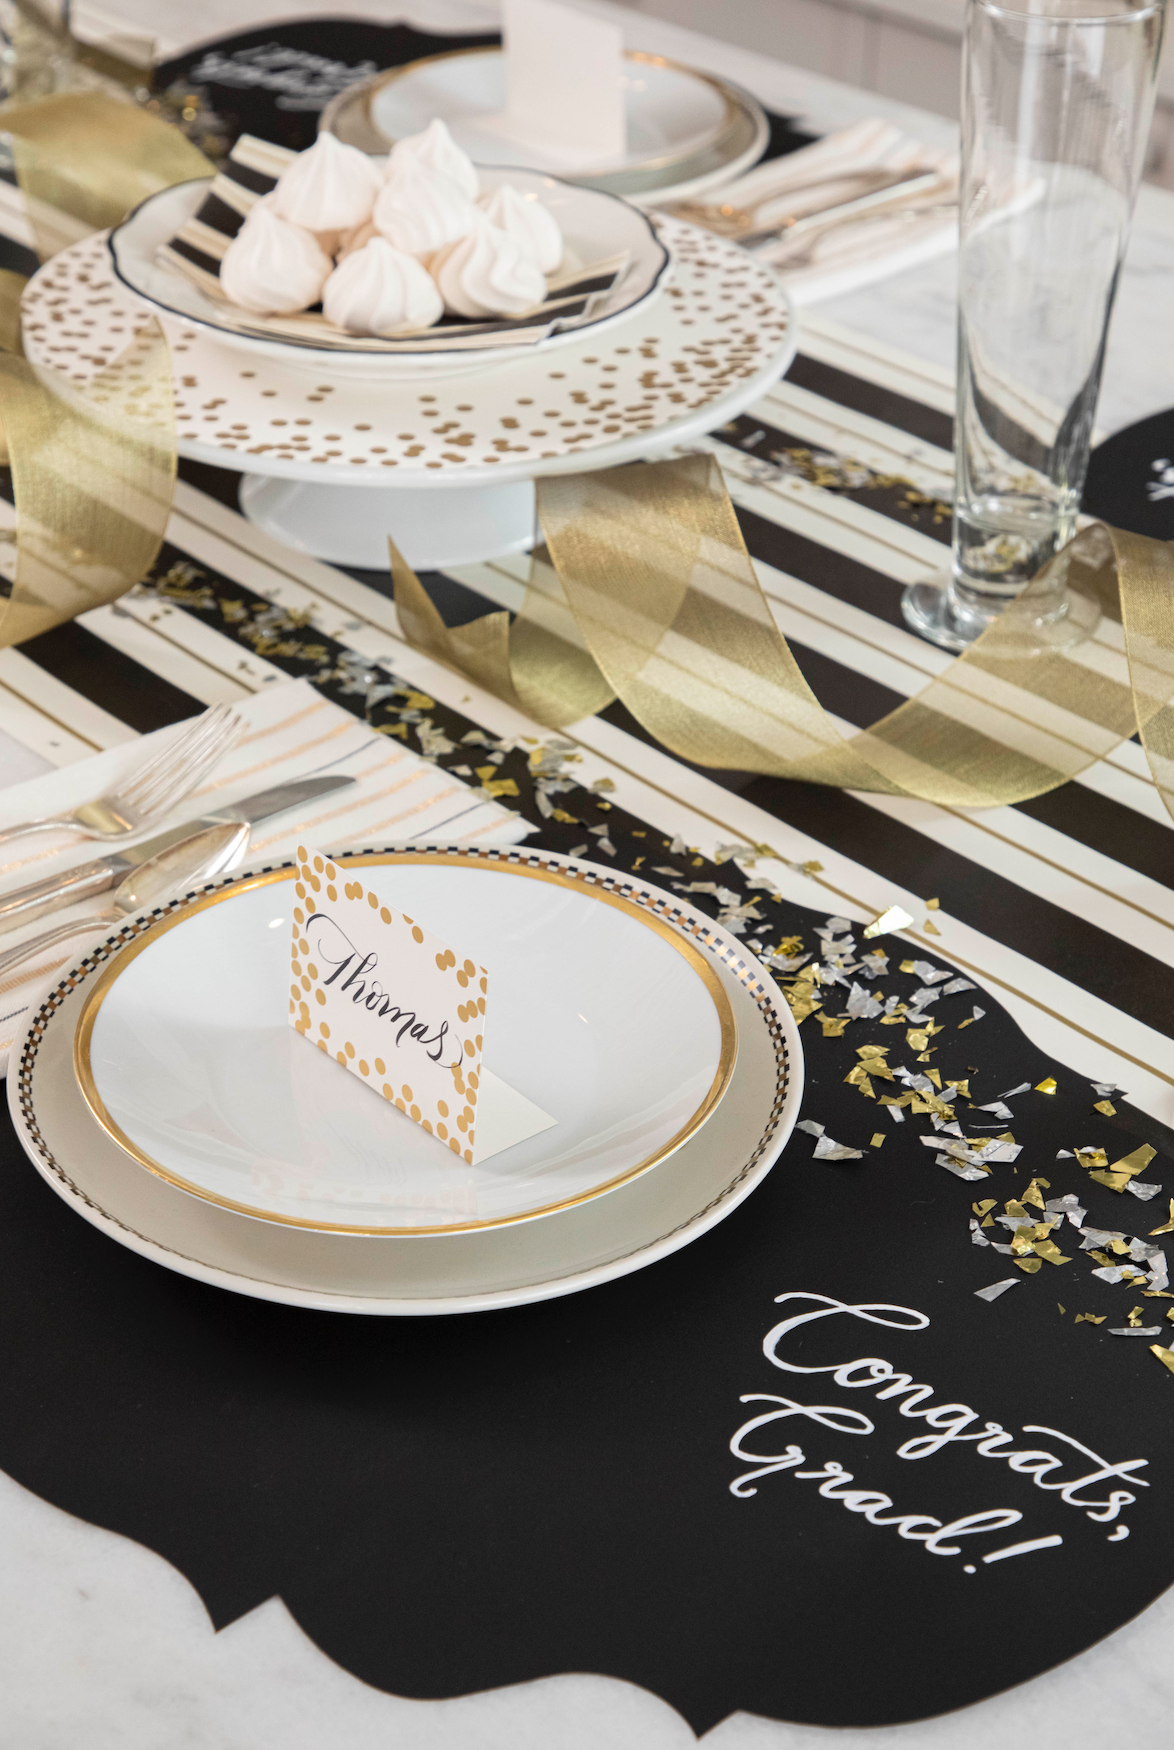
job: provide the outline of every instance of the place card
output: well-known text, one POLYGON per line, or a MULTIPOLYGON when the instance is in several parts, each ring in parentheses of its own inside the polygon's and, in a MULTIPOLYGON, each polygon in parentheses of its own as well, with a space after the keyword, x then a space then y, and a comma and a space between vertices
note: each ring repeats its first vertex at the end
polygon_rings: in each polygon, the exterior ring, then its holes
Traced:
POLYGON ((488 970, 385 900, 363 875, 335 864, 326 854, 299 845, 291 949, 290 1026, 467 1164, 474 1165, 554 1125, 555 1120, 487 1069, 484 1060, 490 985, 488 970))
POLYGON ((622 163, 627 147, 623 76, 623 38, 620 26, 548 0, 503 0, 502 19, 507 75, 508 104, 504 113, 479 117, 477 125, 539 152, 555 167, 571 169, 622 163))

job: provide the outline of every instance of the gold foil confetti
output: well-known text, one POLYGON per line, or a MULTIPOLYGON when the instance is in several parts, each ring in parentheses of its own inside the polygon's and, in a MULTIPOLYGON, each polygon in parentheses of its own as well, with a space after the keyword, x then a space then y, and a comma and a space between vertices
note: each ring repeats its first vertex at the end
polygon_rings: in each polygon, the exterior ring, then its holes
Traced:
POLYGON ((1075 1158, 1079 1165, 1087 1169, 1094 1168, 1106 1168, 1108 1164, 1108 1157, 1103 1149, 1091 1147, 1075 1149, 1075 1158))
POLYGON ((1142 1323, 1144 1315, 1144 1310, 1139 1305, 1133 1307, 1128 1315, 1128 1325, 1134 1328, 1139 1327, 1142 1323))
POLYGON ((890 1047, 872 1044, 857 1048, 857 1057, 868 1070, 871 1075, 890 1080, 895 1079, 892 1071, 885 1060, 890 1047))
POLYGON ((908 959, 901 962, 899 970, 903 973, 914 973, 915 969, 915 961, 908 959))
POLYGON ((873 1133, 871 1140, 871 1146, 874 1148, 880 1148, 883 1144, 885 1140, 885 1133, 873 1133))
POLYGON ((1150 1344, 1151 1351, 1167 1369, 1174 1373, 1174 1352, 1158 1344, 1150 1344))
POLYGON ((1129 1176, 1142 1173, 1158 1152, 1148 1144, 1142 1144, 1128 1155, 1113 1163, 1112 1170, 1116 1172, 1123 1172, 1129 1176))
POLYGON ((840 1037, 849 1023, 849 1017, 830 1017, 825 1014, 820 1014, 819 1019, 824 1038, 840 1037))
POLYGON ((908 1047, 915 1052, 922 1053, 927 1050, 930 1036, 926 1030, 913 1028, 907 1030, 906 1039, 908 1047))
POLYGON ((1062 1303, 1057 1303, 1059 1312, 1062 1316, 1066 1314, 1066 1310, 1062 1303))
POLYGON ((938 910, 940 905, 939 899, 935 897, 925 901, 926 908, 930 910, 938 910))
POLYGON ((813 860, 809 860, 800 865, 801 872, 813 877, 823 872, 824 867, 820 862, 813 860))
POLYGON ((997 1199, 983 1199, 972 1204, 972 1211, 978 1217, 985 1217, 996 1207, 997 1199))
POLYGON ((1150 1231, 1151 1236, 1158 1235, 1170 1232, 1174 1232, 1174 1196, 1170 1200, 1170 1210, 1168 1222, 1150 1231))
POLYGON ((1087 1322, 1098 1325, 1104 1322, 1107 1315, 1095 1315, 1084 1313, 1080 1313, 1075 1316, 1075 1323, 1087 1322))
POLYGON ((862 933, 864 939, 871 940, 890 932, 906 928, 914 922, 914 917, 898 905, 892 905, 866 925, 862 933))
POLYGON ((1035 1086, 1035 1090, 1049 1095, 1054 1094, 1057 1090, 1057 1085, 1053 1077, 1048 1077, 1035 1086))
POLYGON ((812 993, 811 986, 807 985, 799 989, 784 987, 783 994, 791 1010, 796 1023, 800 1023, 822 1005, 822 999, 812 993))
POLYGON ((1070 1256, 1064 1255, 1060 1252, 1054 1241, 1049 1238, 1036 1240, 1033 1244, 1033 1249, 1038 1256, 1057 1266, 1065 1264, 1071 1260, 1070 1256))
POLYGON ((1107 1171, 1093 1171, 1089 1176, 1118 1193, 1123 1191, 1132 1177, 1143 1172, 1157 1152, 1149 1145, 1143 1144, 1129 1154, 1118 1161, 1107 1171))
POLYGON ((1050 1189, 1050 1181, 1040 1178, 1033 1178, 1026 1191, 1022 1195, 1020 1202, 1025 1205, 1031 1204, 1043 1211, 1046 1208, 1041 1192, 1041 1187, 1050 1189))
POLYGON ((1033 1274, 1042 1268, 1042 1260, 1037 1257, 1018 1257, 1014 1259, 1020 1269, 1029 1274, 1033 1274))
POLYGON ((1116 1109, 1110 1100, 1106 1099, 1105 1100, 1094 1103, 1094 1110, 1098 1111, 1106 1116, 1111 1117, 1116 1115, 1116 1109))

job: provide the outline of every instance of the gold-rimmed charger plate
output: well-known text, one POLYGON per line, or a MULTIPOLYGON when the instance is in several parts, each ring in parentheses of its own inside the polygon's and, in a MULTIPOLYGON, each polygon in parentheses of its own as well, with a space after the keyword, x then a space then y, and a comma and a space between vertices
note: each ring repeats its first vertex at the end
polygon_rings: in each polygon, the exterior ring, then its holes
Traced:
MULTIPOLYGON (((552 164, 543 167, 558 173, 563 179, 634 200, 636 204, 688 198, 708 187, 742 173, 760 158, 769 138, 769 125, 759 102, 737 85, 677 62, 638 51, 627 51, 624 58, 632 74, 690 81, 698 91, 711 95, 720 116, 704 138, 698 129, 676 150, 655 149, 631 156, 623 165, 579 171, 552 164)), ((382 93, 414 77, 501 67, 504 57, 501 49, 474 48, 443 52, 378 74, 347 88, 328 104, 320 117, 320 131, 331 132, 344 142, 373 155, 386 153, 396 140, 373 114, 382 93)), ((480 139, 479 135, 464 142, 479 163, 519 164, 518 151, 504 140, 480 139)), ((461 135, 461 116, 451 113, 442 117, 461 135)), ((429 104, 429 115, 414 118, 422 125, 437 111, 429 104)))
MULTIPOLYGON (((772 1168, 794 1127, 802 1098, 803 1064, 798 1030, 781 993, 741 943, 694 909, 635 878, 550 853, 483 846, 476 853, 490 863, 512 858, 573 873, 582 882, 615 891, 685 934, 720 976, 734 1011, 740 1045, 730 1089, 707 1124, 671 1158, 670 1171, 655 1170, 547 1221, 419 1239, 340 1235, 262 1222, 190 1196, 143 1169, 100 1128, 82 1097, 73 1068, 77 1019, 97 976, 153 918, 133 919, 64 970, 33 1007, 23 1040, 14 1049, 8 1081, 9 1109, 17 1135, 36 1172, 74 1214, 137 1255, 195 1281, 248 1296, 306 1308, 383 1316, 432 1316, 516 1306, 577 1292, 637 1271, 690 1244, 733 1212, 772 1168)), ((198 895, 171 901, 165 915, 188 907, 198 895)))
POLYGON ((554 1127, 472 1168, 288 1029, 289 869, 246 875, 156 923, 101 974, 86 999, 75 1037, 75 1071, 84 1097, 102 1130, 140 1165, 188 1194, 263 1221, 333 1233, 414 1236, 480 1231, 555 1214, 614 1190, 667 1161, 706 1124, 728 1088, 737 1052, 737 1034, 727 991, 704 955, 665 919, 565 869, 523 860, 488 863, 474 853, 414 851, 343 856, 347 865, 382 865, 386 897, 489 966, 495 998, 487 1029, 489 1067, 557 1119, 554 1127))

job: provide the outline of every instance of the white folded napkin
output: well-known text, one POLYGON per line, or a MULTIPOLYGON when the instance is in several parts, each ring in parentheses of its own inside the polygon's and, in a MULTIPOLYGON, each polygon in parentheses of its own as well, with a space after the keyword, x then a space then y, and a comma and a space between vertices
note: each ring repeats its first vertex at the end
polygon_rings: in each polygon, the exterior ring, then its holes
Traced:
MULTIPOLYGON (((356 784, 258 824, 241 867, 277 864, 291 856, 300 838, 332 851, 375 848, 410 840, 438 842, 518 842, 531 830, 524 819, 407 749, 397 738, 382 734, 325 698, 304 680, 268 688, 235 707, 248 724, 243 736, 199 790, 151 827, 142 838, 299 777, 326 772, 355 777, 356 784)), ((178 731, 174 726, 0 791, 0 827, 64 811, 115 787, 178 731)), ((57 831, 23 837, 0 846, 0 889, 4 892, 90 862, 116 847, 57 831)), ((30 999, 37 998, 62 964, 87 952, 87 940, 80 936, 29 961, 0 982, 0 1077, 6 1073, 10 1047, 19 1035, 30 999)), ((101 900, 54 912, 0 935, 0 952, 101 906, 101 900)), ((91 938, 96 944, 115 927, 109 925, 91 938)))
MULTIPOLYGON (((801 214, 852 198, 862 191, 849 180, 853 172, 874 169, 905 169, 919 164, 940 172, 940 184, 903 197, 899 190, 887 191, 887 197, 914 206, 949 202, 957 199, 958 167, 956 156, 922 146, 890 122, 864 121, 759 167, 699 197, 704 205, 750 206, 771 196, 754 221, 761 227, 792 212, 801 214)), ((814 245, 814 256, 808 265, 789 267, 786 262, 802 247, 799 240, 757 248, 756 257, 774 266, 797 304, 802 305, 843 294, 957 247, 957 216, 954 212, 917 219, 870 220, 833 229, 814 245)))

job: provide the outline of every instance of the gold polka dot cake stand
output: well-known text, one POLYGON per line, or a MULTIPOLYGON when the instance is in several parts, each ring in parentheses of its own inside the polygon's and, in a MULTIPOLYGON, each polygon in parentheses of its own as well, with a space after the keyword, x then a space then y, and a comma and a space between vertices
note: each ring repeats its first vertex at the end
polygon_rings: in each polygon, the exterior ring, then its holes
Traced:
MULTIPOLYGON (((162 317, 174 360, 178 450, 182 456, 243 472, 241 508, 252 521, 287 544, 331 562, 386 569, 388 533, 418 570, 466 564, 528 549, 534 532, 534 479, 539 475, 602 468, 670 452, 742 412, 783 373, 794 354, 796 325, 790 301, 772 272, 741 249, 681 222, 663 220, 660 229, 673 257, 662 297, 597 338, 451 378, 372 384, 331 379, 329 354, 319 350, 303 369, 220 345, 203 329, 162 317)), ((30 361, 78 385, 123 351, 144 311, 113 278, 103 235, 62 250, 33 277, 24 297, 24 346, 30 361)))

